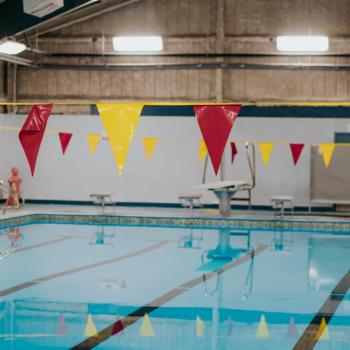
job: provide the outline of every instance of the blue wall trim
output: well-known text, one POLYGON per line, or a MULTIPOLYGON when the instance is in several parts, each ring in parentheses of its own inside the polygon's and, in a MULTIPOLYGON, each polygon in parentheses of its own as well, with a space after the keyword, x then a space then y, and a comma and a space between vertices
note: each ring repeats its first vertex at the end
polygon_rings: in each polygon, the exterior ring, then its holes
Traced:
MULTIPOLYGON (((183 208, 180 203, 170 203, 148 202, 116 202, 116 206, 125 207, 137 207, 170 208, 183 208)), ((25 203, 30 204, 53 205, 79 205, 94 206, 95 204, 90 201, 82 201, 60 200, 31 199, 27 199, 25 203)), ((312 209, 313 211, 322 212, 332 212, 335 210, 335 206, 323 207, 314 207, 313 205, 312 209)), ((271 211, 271 205, 252 205, 252 210, 260 210, 271 211)), ((249 206, 240 204, 231 204, 232 210, 247 210, 249 206)), ((205 204, 202 206, 206 209, 218 209, 218 204, 205 204)), ((308 212, 309 207, 295 207, 295 211, 308 212)), ((349 215, 344 215, 347 217, 349 215)))
MULTIPOLYGON (((350 118, 350 107, 304 107, 290 106, 270 107, 248 106, 243 106, 238 117, 262 117, 279 118, 283 117, 302 118, 350 118)), ((145 106, 142 111, 141 115, 144 117, 148 116, 181 117, 194 117, 195 115, 192 106, 145 106)), ((99 115, 95 105, 91 105, 91 115, 99 115)))

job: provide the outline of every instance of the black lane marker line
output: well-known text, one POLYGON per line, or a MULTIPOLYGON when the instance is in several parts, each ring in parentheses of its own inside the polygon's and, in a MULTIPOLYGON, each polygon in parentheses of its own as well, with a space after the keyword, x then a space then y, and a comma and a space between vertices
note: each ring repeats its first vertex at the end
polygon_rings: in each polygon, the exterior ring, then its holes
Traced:
POLYGON ((95 263, 83 266, 53 274, 44 276, 34 280, 28 281, 23 283, 0 291, 0 297, 2 297, 18 291, 44 282, 74 273, 83 271, 103 266, 112 263, 123 260, 143 254, 154 250, 160 248, 168 243, 167 241, 159 241, 159 242, 150 246, 132 253, 131 253, 95 263))
POLYGON ((335 313, 337 309, 344 297, 347 293, 350 287, 350 269, 344 276, 333 290, 321 308, 311 321, 309 325, 301 336, 296 344, 293 348, 293 350, 311 350, 314 348, 318 341, 315 336, 319 330, 320 325, 323 318, 325 319, 327 325, 335 313))
POLYGON ((70 236, 65 236, 54 240, 52 240, 45 242, 29 246, 17 249, 12 253, 15 253, 24 251, 38 248, 43 247, 49 245, 67 240, 74 238, 70 236))
POLYGON ((122 330, 136 322, 146 314, 144 313, 150 313, 169 301, 190 289, 202 283, 204 278, 207 280, 231 269, 248 261, 267 249, 267 245, 259 245, 256 249, 235 261, 234 261, 215 271, 207 273, 191 280, 168 292, 156 299, 145 305, 100 331, 94 336, 88 338, 71 348, 70 350, 85 350, 93 348, 106 340, 122 331, 122 330))

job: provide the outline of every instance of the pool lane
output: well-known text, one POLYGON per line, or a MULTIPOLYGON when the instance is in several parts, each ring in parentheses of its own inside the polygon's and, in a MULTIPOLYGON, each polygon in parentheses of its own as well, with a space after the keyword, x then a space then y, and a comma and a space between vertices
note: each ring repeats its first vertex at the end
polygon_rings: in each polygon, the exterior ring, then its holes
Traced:
POLYGON ((16 253, 34 249, 45 247, 53 244, 58 243, 75 238, 76 237, 69 236, 65 236, 52 240, 28 246, 16 249, 13 253, 16 253))
POLYGON ((166 303, 187 291, 203 282, 204 280, 208 280, 253 259, 267 249, 268 245, 259 245, 258 247, 240 258, 218 269, 218 270, 207 273, 193 279, 173 289, 131 313, 125 317, 117 321, 100 331, 95 335, 86 339, 80 343, 72 347, 70 350, 87 350, 95 347, 115 335, 119 333, 139 320, 147 313, 148 314, 154 311, 166 303))
POLYGON ((79 267, 40 277, 14 286, 6 289, 0 290, 0 298, 16 292, 23 289, 28 288, 41 283, 61 277, 83 271, 96 268, 116 262, 147 253, 160 248, 169 243, 170 242, 162 240, 156 243, 147 247, 134 252, 129 253, 125 255, 119 256, 91 264, 84 265, 79 267))
MULTIPOLYGON (((183 249, 184 236, 188 237, 189 232, 183 230, 167 231, 162 228, 116 228, 115 238, 111 245, 101 246, 95 245, 93 229, 63 226, 61 237, 77 233, 74 237, 79 239, 50 245, 11 256, 1 264, 4 278, 2 289, 81 266, 88 265, 137 251, 163 239, 169 239, 169 244, 148 254, 65 276, 19 291, 4 298, 0 315, 0 328, 5 331, 0 348, 9 349, 13 345, 17 348, 29 349, 70 348, 86 339, 85 331, 89 314, 98 330, 102 330, 115 322, 118 317, 123 318, 160 296, 207 272, 217 271, 221 266, 201 272, 199 268, 211 260, 203 257, 203 252, 216 250, 220 242, 220 232, 190 231, 191 238, 202 238, 199 245, 193 244, 193 249, 183 249), (125 287, 118 286, 106 287, 105 282, 114 278, 126 281, 125 287), (66 321, 67 333, 57 338, 60 317, 66 321), (13 335, 13 340, 5 338, 9 334, 13 335), (10 328, 12 321, 16 328, 10 328)), ((162 349, 166 343, 169 349, 200 349, 212 350, 211 342, 216 340, 219 349, 239 348, 249 350, 256 349, 292 349, 303 332, 349 268, 349 251, 350 237, 286 232, 267 232, 253 231, 251 249, 266 244, 269 248, 259 255, 254 267, 250 268, 253 259, 210 280, 208 284, 209 291, 214 291, 216 278, 222 281, 216 294, 209 298, 203 291, 204 281, 155 309, 150 315, 154 329, 154 338, 143 337, 140 333, 143 316, 126 329, 124 336, 112 336, 98 346, 104 349, 162 349), (270 335, 269 339, 261 339, 255 335, 264 314, 267 326, 270 335), (205 332, 201 338, 195 335, 195 320, 198 315, 205 324, 205 332), (246 278, 252 274, 252 287, 247 299, 243 298, 246 278), (293 316, 294 331, 291 337, 287 336, 293 316), (284 248, 281 252, 281 235, 284 239, 284 248)), ((313 350, 349 348, 349 294, 343 300, 328 325, 330 339, 322 337, 313 350)), ((39 229, 24 236, 27 247, 41 243, 57 230, 53 227, 41 234, 39 229)), ((246 239, 240 235, 231 235, 230 242, 233 248, 246 247, 246 239)), ((114 332, 123 324, 117 323, 114 332)))
POLYGON ((293 350, 312 350, 316 345, 319 337, 316 336, 320 328, 321 323, 323 319, 327 322, 325 323, 328 324, 332 318, 340 304, 349 290, 350 286, 350 269, 348 271, 333 290, 323 305, 307 327, 302 335, 296 344, 293 348, 293 350))

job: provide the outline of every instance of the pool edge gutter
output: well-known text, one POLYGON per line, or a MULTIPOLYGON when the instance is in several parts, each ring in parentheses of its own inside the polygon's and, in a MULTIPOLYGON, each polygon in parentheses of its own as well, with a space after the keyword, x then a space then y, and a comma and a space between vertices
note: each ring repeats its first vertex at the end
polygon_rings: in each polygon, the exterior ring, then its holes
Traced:
POLYGON ((0 229, 13 226, 35 224, 70 224, 93 225, 109 225, 132 226, 155 226, 178 227, 212 229, 222 229, 226 228, 231 229, 239 228, 246 229, 262 228, 272 230, 282 229, 297 230, 317 231, 319 230, 333 232, 346 232, 350 233, 350 222, 329 221, 295 220, 279 219, 281 220, 258 218, 259 219, 241 218, 217 218, 195 217, 180 217, 158 216, 131 216, 109 215, 75 214, 57 214, 32 213, 28 214, 4 218, 0 218, 0 229))

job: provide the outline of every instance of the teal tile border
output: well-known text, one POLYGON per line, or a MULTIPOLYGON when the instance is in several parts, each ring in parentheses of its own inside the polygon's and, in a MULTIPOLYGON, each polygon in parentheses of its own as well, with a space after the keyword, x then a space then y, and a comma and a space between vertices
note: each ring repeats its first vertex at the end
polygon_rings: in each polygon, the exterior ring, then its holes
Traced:
POLYGON ((276 229, 284 229, 302 231, 317 231, 338 232, 350 234, 350 222, 329 222, 290 220, 256 219, 236 219, 214 218, 192 217, 164 217, 124 216, 98 215, 38 214, 40 213, 2 219, 0 221, 0 228, 4 228, 17 225, 40 224, 44 223, 53 224, 113 225, 128 226, 153 226, 178 227, 218 229, 225 228, 237 228, 267 230, 276 229))

